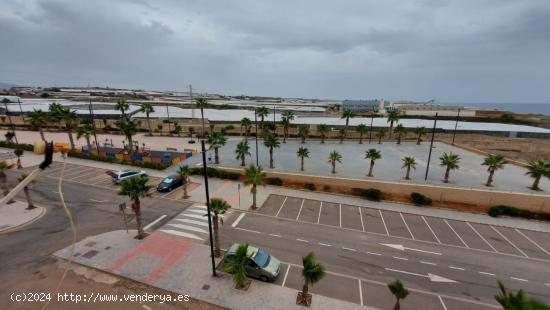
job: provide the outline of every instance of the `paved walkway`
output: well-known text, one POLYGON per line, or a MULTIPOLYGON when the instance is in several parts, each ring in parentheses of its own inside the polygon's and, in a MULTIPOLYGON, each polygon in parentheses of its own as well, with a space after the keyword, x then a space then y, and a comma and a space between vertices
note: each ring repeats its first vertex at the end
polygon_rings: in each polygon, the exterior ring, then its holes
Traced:
POLYGON ((11 231, 19 228, 35 221, 44 215, 47 210, 43 207, 37 207, 31 210, 27 210, 27 202, 15 201, 14 203, 5 205, 0 207, 0 233, 11 231))

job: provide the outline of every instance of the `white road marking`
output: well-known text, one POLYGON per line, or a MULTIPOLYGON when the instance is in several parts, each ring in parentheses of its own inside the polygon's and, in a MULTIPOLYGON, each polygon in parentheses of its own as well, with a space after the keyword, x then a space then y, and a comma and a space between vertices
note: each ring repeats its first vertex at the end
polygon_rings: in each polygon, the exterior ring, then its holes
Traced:
POLYGON ((194 220, 186 219, 180 219, 178 218, 175 220, 180 221, 186 223, 202 226, 204 227, 208 227, 208 223, 206 221, 204 222, 194 220))
POLYGON ((308 240, 300 239, 296 239, 296 241, 307 243, 310 242, 308 240))
POLYGON ((491 225, 489 226, 503 238, 508 242, 517 250, 524 256, 527 258, 529 257, 518 247, 513 243, 505 236, 499 231, 494 227, 491 225))
POLYGON ((362 286, 361 281, 362 280, 358 279, 359 287, 360 303, 362 307, 364 304, 363 299, 362 286))
POLYGON ((247 213, 241 213, 237 219, 232 223, 232 227, 235 228, 246 214, 247 213))
POLYGON ((148 229, 166 217, 168 215, 163 215, 161 216, 154 221, 149 224, 142 229, 146 230, 148 229))
POLYGON ((207 210, 207 206, 203 205, 195 205, 190 208, 198 208, 202 209, 207 210))
POLYGON ((520 278, 514 277, 510 277, 511 279, 523 282, 528 282, 528 280, 520 278))
POLYGON ((544 285, 549 286, 550 286, 550 283, 544 283, 544 285))
POLYGON ((429 273, 426 275, 411 272, 393 269, 389 268, 385 268, 385 270, 400 273, 412 275, 422 277, 428 278, 430 281, 435 282, 455 283, 458 282, 444 277, 429 273))
POLYGON ((339 206, 339 227, 342 228, 342 207, 340 203, 339 206))
POLYGON ((174 230, 161 230, 159 231, 175 235, 182 236, 188 238, 200 240, 205 240, 193 234, 182 232, 174 230))
POLYGON ((443 310, 447 310, 447 308, 441 297, 442 296, 438 296, 439 300, 440 301, 443 308, 443 310))
POLYGON ((203 215, 189 214, 184 214, 186 213, 180 215, 183 216, 193 218, 199 219, 203 220, 201 219, 206 219, 206 220, 209 218, 203 215))
POLYGON ((90 201, 98 203, 103 203, 108 202, 106 200, 102 200, 90 199, 90 201))
POLYGON ((421 216, 421 217, 427 226, 434 236, 437 242, 441 244, 441 242, 431 227, 427 221, 424 216, 421 216))
POLYGON ((403 214, 401 212, 399 213, 402 219, 402 220, 404 223, 407 230, 411 236, 414 241, 415 239, 415 238, 410 229, 404 218, 403 214))
POLYGON ((332 245, 328 244, 319 242, 318 244, 324 246, 330 247, 332 245))
POLYGON ((420 263, 430 265, 436 266, 437 264, 432 262, 420 261, 420 263))
POLYGON ((167 224, 167 226, 170 226, 178 228, 183 230, 187 230, 196 232, 200 232, 206 234, 208 234, 208 231, 204 230, 204 229, 192 226, 180 224, 167 224))
POLYGON ((365 231, 364 224, 362 216, 362 212, 361 209, 363 208, 359 207, 358 206, 359 212, 361 223, 363 233, 365 231))
POLYGON ((320 221, 321 211, 322 213, 322 208, 323 204, 321 200, 320 205, 320 206, 317 222, 318 225, 320 221))
POLYGON ((290 267, 290 265, 287 265, 287 269, 284 276, 283 281, 281 285, 281 286, 285 287, 284 286, 286 282, 290 267))
POLYGON ((455 234, 464 245, 466 248, 470 248, 469 247, 460 236, 455 230, 449 223, 446 218, 445 220, 444 218, 444 221, 455 234))
POLYGON ((451 269, 452 269, 464 271, 465 269, 460 267, 450 266, 448 267, 451 269))
POLYGON ((238 227, 235 227, 235 229, 243 231, 251 232, 252 233, 261 234, 261 232, 253 230, 246 229, 238 227))
POLYGON ((356 249, 344 247, 341 248, 344 250, 351 251, 355 252, 356 250, 356 249))
POLYGON ((409 248, 399 244, 388 244, 380 243, 380 245, 382 245, 399 250, 403 251, 407 250, 425 253, 437 255, 442 255, 442 253, 435 252, 422 250, 419 249, 409 248))
POLYGON ((279 214, 283 208, 285 203, 286 203, 286 202, 288 198, 288 196, 285 196, 285 198, 282 204, 281 205, 281 206, 275 216, 278 217, 279 215, 279 214))
POLYGON ((549 255, 550 255, 550 252, 543 248, 538 244, 526 235, 524 233, 517 229, 515 229, 516 231, 532 243, 542 251, 549 255))
POLYGON ((394 260, 395 259, 401 260, 408 261, 408 258, 399 257, 393 256, 394 260))
POLYGON ((385 222, 384 218, 380 209, 378 210, 383 223, 384 227, 386 231, 386 235, 390 236, 389 235, 389 232, 385 222))
POLYGON ((191 212, 200 214, 204 216, 208 215, 207 214, 206 212, 208 211, 202 210, 189 209, 185 212, 191 212))
POLYGON ((305 200, 306 199, 303 199, 301 205, 297 216, 296 217, 296 221, 298 221, 298 219, 301 213, 305 200))
POLYGON ((372 255, 381 256, 382 254, 374 252, 370 252, 368 251, 365 253, 372 255))
POLYGON ((494 252, 498 253, 498 252, 483 236, 468 222, 466 222, 473 231, 488 245, 494 252))
POLYGON ((275 234, 271 234, 270 232, 269 236, 276 237, 281 237, 281 235, 275 234))
POLYGON ((492 273, 484 272, 481 271, 477 273, 487 275, 494 276, 496 275, 492 273))

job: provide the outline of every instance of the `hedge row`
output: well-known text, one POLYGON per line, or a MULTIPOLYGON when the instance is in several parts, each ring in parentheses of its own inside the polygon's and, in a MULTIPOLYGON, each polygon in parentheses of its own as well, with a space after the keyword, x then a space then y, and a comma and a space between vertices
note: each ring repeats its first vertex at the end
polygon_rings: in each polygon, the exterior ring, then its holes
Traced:
POLYGON ((283 180, 281 178, 277 177, 270 177, 265 179, 265 183, 270 185, 281 186, 283 185, 283 180))
POLYGON ((17 147, 21 148, 26 151, 32 151, 34 150, 34 146, 31 144, 26 144, 22 143, 18 144, 14 142, 8 141, 0 141, 0 147, 2 147, 16 149, 17 147))
MULTIPOLYGON (((210 177, 216 177, 222 179, 239 180, 240 178, 240 173, 238 172, 225 171, 225 170, 218 169, 211 167, 207 167, 207 175, 210 177)), ((201 167, 192 167, 193 168, 190 168, 192 176, 193 175, 203 175, 203 168, 201 167)))
POLYGON ((126 161, 122 161, 109 157, 102 157, 91 154, 87 155, 80 153, 75 152, 73 149, 68 152, 68 156, 78 158, 98 161, 110 163, 114 163, 134 166, 139 167, 159 170, 163 170, 167 167, 161 164, 149 162, 144 162, 134 161, 130 162, 126 161))
POLYGON ((493 217, 499 217, 505 215, 513 217, 519 217, 528 219, 532 219, 546 221, 550 221, 550 213, 542 212, 534 212, 527 210, 520 209, 516 207, 504 205, 499 205, 489 208, 488 214, 493 217))
POLYGON ((353 192, 366 198, 371 200, 378 201, 382 199, 382 193, 379 189, 373 188, 366 188, 368 189, 360 188, 353 188, 353 192))
POLYGON ((420 205, 431 205, 432 203, 432 199, 420 193, 416 192, 412 192, 410 195, 411 199, 415 204, 420 205))

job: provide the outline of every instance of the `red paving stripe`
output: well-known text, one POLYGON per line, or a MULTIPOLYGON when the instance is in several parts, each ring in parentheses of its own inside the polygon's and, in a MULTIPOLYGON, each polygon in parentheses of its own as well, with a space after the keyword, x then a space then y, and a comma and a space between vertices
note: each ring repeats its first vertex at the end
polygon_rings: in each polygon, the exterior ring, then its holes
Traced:
POLYGON ((183 257, 190 251, 194 244, 181 238, 176 237, 160 232, 156 232, 147 237, 144 241, 124 256, 111 265, 107 270, 111 272, 115 272, 124 266, 138 255, 145 253, 156 256, 163 258, 161 262, 145 279, 144 282, 152 286, 156 282, 183 257))

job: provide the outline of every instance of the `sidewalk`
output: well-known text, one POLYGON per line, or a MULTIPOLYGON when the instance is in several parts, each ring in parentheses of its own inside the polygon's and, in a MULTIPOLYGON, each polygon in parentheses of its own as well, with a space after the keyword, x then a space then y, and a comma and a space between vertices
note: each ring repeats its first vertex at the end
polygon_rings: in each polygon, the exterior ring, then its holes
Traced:
MULTIPOLYGON (((196 243, 157 231, 141 241, 134 239, 135 231, 114 231, 84 239, 76 244, 74 262, 120 276, 135 280, 179 294, 188 294, 190 297, 233 309, 248 309, 252 310, 263 309, 306 309, 300 306, 295 305, 297 291, 289 288, 254 280, 247 292, 235 289, 230 275, 219 273, 219 277, 213 278, 209 261, 210 251, 208 246, 196 243)), ((367 307, 319 295, 314 295, 311 309, 325 310, 340 309, 373 309, 367 307)), ((56 257, 66 259, 70 253, 70 246, 55 253, 56 257)))
POLYGON ((14 230, 31 223, 37 220, 43 216, 46 212, 46 208, 42 207, 37 207, 31 210, 27 210, 27 202, 15 201, 14 203, 0 206, 0 233, 2 233, 14 230))

